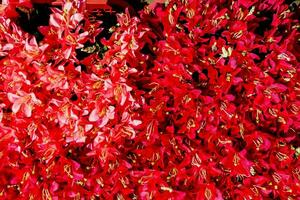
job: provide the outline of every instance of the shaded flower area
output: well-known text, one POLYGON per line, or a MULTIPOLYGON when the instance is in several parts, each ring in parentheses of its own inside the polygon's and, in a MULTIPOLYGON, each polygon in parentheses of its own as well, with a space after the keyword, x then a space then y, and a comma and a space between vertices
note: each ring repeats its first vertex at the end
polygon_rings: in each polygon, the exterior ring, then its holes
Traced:
POLYGON ((106 199, 140 199, 144 200, 159 199, 181 200, 188 199, 206 200, 223 199, 283 199, 296 200, 300 198, 300 40, 299 8, 296 1, 292 3, 281 0, 171 0, 167 1, 154 1, 138 12, 138 16, 131 16, 127 10, 100 17, 79 12, 76 1, 66 1, 61 8, 52 7, 46 9, 49 14, 48 22, 39 24, 34 33, 23 29, 15 10, 24 15, 31 5, 21 5, 17 8, 1 7, 0 22, 0 199, 106 199))

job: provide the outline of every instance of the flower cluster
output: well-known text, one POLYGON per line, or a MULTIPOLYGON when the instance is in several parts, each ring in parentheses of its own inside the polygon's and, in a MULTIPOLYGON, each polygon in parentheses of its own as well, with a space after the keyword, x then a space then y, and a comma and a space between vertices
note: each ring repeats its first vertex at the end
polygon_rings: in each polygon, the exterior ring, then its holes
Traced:
POLYGON ((187 199, 297 199, 300 195, 300 55, 298 10, 292 3, 289 7, 283 0, 262 1, 239 0, 235 1, 215 0, 170 0, 163 3, 155 1, 140 12, 138 17, 131 17, 128 11, 116 14, 117 24, 109 29, 110 37, 98 38, 103 30, 101 21, 91 20, 76 7, 77 1, 64 3, 62 9, 52 8, 48 26, 38 27, 43 37, 39 42, 35 36, 23 31, 5 11, 0 17, 0 199, 174 199, 178 200, 187 199), (79 52, 86 52, 86 56, 78 57, 79 52))

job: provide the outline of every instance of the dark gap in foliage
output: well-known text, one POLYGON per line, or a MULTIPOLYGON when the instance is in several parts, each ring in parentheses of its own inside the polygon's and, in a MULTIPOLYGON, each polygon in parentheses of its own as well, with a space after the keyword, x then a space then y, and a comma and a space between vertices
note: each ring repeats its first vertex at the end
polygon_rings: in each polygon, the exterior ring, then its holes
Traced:
POLYGON ((38 27, 41 26, 47 26, 49 23, 49 17, 51 13, 50 6, 49 4, 33 4, 33 8, 17 7, 16 8, 17 13, 18 11, 19 16, 17 20, 17 24, 21 27, 22 30, 31 34, 35 36, 38 42, 42 40, 43 39, 43 35, 38 31, 38 27))
POLYGON ((253 53, 257 55, 258 57, 259 55, 259 60, 256 60, 256 62, 260 62, 265 59, 266 55, 270 54, 268 53, 270 52, 264 53, 260 51, 259 52, 259 48, 256 48, 252 50, 251 53, 253 53))
POLYGON ((74 93, 73 93, 70 99, 72 101, 77 101, 78 100, 78 96, 74 93))
POLYGON ((199 77, 199 72, 196 71, 192 73, 192 78, 194 82, 199 83, 200 82, 199 77))
POLYGON ((95 42, 94 44, 90 42, 89 41, 85 43, 83 48, 81 49, 77 49, 76 52, 76 59, 81 60, 96 52, 97 52, 100 58, 103 58, 104 53, 107 51, 107 48, 100 42, 101 38, 109 39, 111 37, 112 33, 111 28, 116 26, 117 22, 117 18, 114 12, 110 13, 110 12, 101 11, 101 10, 97 12, 95 12, 90 14, 90 17, 92 17, 97 21, 102 21, 101 28, 103 28, 103 30, 96 37, 95 42))
POLYGON ((156 56, 152 50, 151 51, 150 46, 147 42, 141 50, 141 53, 147 55, 151 55, 151 57, 155 57, 156 56))
POLYGON ((254 30, 255 34, 257 34, 261 36, 264 36, 265 32, 270 29, 270 26, 272 22, 273 18, 273 13, 274 12, 270 11, 264 10, 266 11, 263 11, 258 14, 257 15, 258 18, 264 18, 264 20, 260 21, 258 27, 254 30))

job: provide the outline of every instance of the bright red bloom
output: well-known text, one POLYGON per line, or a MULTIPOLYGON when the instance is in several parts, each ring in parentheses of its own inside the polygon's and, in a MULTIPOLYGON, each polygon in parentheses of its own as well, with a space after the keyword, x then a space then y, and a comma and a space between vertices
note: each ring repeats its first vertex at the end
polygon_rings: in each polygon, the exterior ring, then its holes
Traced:
MULTIPOLYGON (((299 21, 296 9, 281 1, 240 0, 229 2, 214 0, 203 1, 191 0, 173 0, 165 2, 155 1, 133 18, 127 10, 123 13, 115 13, 117 21, 109 30, 103 30, 107 22, 88 18, 81 10, 79 1, 65 1, 61 9, 53 8, 47 25, 40 27, 41 39, 23 31, 17 24, 17 15, 11 7, 0 8, 0 195, 5 199, 139 199, 208 199, 297 199, 300 194, 300 141, 299 137, 300 121, 299 44, 299 21), (110 37, 100 38, 108 32, 110 37)), ((34 11, 34 6, 22 4, 34 11)))

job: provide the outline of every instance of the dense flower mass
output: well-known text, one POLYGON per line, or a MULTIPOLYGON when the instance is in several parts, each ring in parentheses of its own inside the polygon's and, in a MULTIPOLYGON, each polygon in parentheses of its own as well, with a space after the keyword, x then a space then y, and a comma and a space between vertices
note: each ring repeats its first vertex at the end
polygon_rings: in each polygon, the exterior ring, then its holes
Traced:
POLYGON ((38 26, 39 38, 23 30, 17 20, 18 13, 13 10, 32 10, 31 5, 21 5, 18 9, 10 7, 1 8, 0 21, 0 199, 143 199, 172 199, 176 200, 191 199, 207 200, 222 199, 300 199, 300 56, 299 9, 295 3, 289 5, 283 0, 170 0, 163 3, 155 1, 141 11, 138 16, 132 17, 127 10, 123 13, 114 13, 117 21, 112 27, 104 27, 105 22, 81 12, 76 1, 65 1, 61 9, 52 7, 48 25, 38 26))

